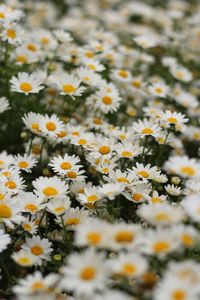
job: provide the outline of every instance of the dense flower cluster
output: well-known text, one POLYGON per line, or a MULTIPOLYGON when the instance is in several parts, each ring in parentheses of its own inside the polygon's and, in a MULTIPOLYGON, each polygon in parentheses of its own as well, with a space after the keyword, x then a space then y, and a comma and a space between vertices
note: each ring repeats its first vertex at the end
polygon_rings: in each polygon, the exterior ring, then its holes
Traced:
POLYGON ((168 0, 164 1, 110 0, 92 0, 32 1, 6 0, 0 6, 0 83, 0 271, 0 299, 38 300, 198 300, 200 296, 200 102, 199 60, 200 48, 200 1, 168 0))

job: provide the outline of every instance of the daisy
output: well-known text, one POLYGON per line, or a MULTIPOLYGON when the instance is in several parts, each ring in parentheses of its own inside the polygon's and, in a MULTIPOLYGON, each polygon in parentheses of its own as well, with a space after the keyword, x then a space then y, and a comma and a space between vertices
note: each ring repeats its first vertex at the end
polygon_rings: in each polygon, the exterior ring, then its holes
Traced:
POLYGON ((81 96, 82 94, 85 90, 85 88, 80 86, 81 82, 81 80, 80 80, 74 75, 73 75, 64 74, 57 79, 56 78, 56 83, 60 92, 61 95, 68 95, 72 97, 74 100, 74 96, 81 96))
POLYGON ((0 230, 0 252, 4 251, 7 247, 8 245, 9 243, 10 245, 11 240, 10 236, 1 229, 0 230))
POLYGON ((180 81, 184 82, 188 82, 192 80, 192 75, 190 71, 184 67, 179 65, 174 65, 176 66, 170 67, 170 72, 174 78, 178 79, 180 81))
POLYGON ((83 246, 88 246, 98 248, 107 248, 109 245, 109 230, 110 232, 109 224, 102 220, 95 219, 91 219, 89 218, 81 225, 83 226, 77 226, 77 228, 75 234, 75 243, 78 247, 83 246))
POLYGON ((21 224, 22 227, 24 231, 30 233, 28 234, 35 235, 37 233, 38 229, 38 224, 37 226, 36 222, 34 218, 31 218, 30 221, 28 216, 28 219, 24 220, 21 224))
POLYGON ((149 199, 149 202, 152 204, 159 204, 166 203, 167 199, 167 196, 165 195, 158 195, 160 194, 156 191, 154 191, 152 195, 149 199))
POLYGON ((42 116, 43 117, 39 119, 39 128, 42 134, 48 137, 57 137, 59 133, 63 131, 64 129, 64 124, 61 120, 60 122, 59 118, 54 114, 49 117, 48 115, 42 116))
POLYGON ((128 253, 124 254, 125 253, 120 253, 116 258, 109 260, 108 261, 108 265, 110 268, 112 273, 119 276, 124 276, 130 278, 136 278, 142 276, 147 269, 147 261, 141 256, 137 254, 128 253))
POLYGON ((93 206, 95 202, 99 201, 102 197, 103 196, 98 186, 92 186, 90 187, 86 187, 84 188, 84 192, 79 194, 78 197, 78 202, 79 200, 81 204, 86 205, 91 205, 93 206))
POLYGON ((86 67, 80 67, 77 71, 77 75, 78 77, 85 85, 95 87, 100 85, 102 78, 101 80, 101 76, 91 69, 86 67))
POLYGON ((168 184, 168 185, 164 187, 168 194, 171 194, 169 195, 177 197, 182 193, 181 188, 182 187, 178 187, 173 184, 171 185, 172 184, 168 184))
POLYGON ((5 97, 0 97, 0 113, 3 113, 8 110, 11 109, 8 99, 5 97))
POLYGON ((4 172, 0 173, 0 175, 3 175, 2 177, 0 176, 0 181, 6 188, 8 193, 11 194, 17 194, 19 192, 24 190, 26 186, 25 186, 23 178, 17 173, 14 174, 10 173, 10 169, 8 170, 4 170, 4 172))
POLYGON ((119 107, 122 100, 118 93, 107 93, 104 91, 101 90, 94 95, 95 103, 95 107, 105 114, 110 113, 112 113, 118 110, 119 107))
POLYGON ((88 59, 89 58, 84 58, 82 62, 87 68, 95 72, 101 72, 105 70, 105 67, 97 60, 92 58, 88 59))
POLYGON ((155 137, 158 136, 159 133, 160 135, 161 129, 158 125, 158 124, 150 120, 146 119, 142 120, 144 121, 140 120, 138 122, 134 122, 132 125, 133 131, 134 129, 135 134, 141 138, 143 138, 150 135, 151 136, 155 137))
POLYGON ((152 174, 153 174, 157 171, 157 167, 155 166, 153 167, 149 164, 145 166, 141 163, 136 163, 136 167, 132 167, 132 169, 128 169, 128 170, 133 176, 137 176, 137 177, 142 179, 145 180, 151 179, 152 174))
POLYGON ((35 260, 34 264, 39 266, 41 265, 43 260, 50 260, 50 253, 54 250, 51 248, 51 244, 48 239, 41 239, 40 236, 34 236, 31 238, 26 239, 26 240, 25 244, 22 245, 22 249, 29 252, 33 255, 35 256, 35 260))
POLYGON ((195 159, 191 158, 189 158, 186 156, 178 157, 180 156, 173 156, 175 157, 171 157, 165 164, 165 169, 170 173, 174 173, 182 177, 187 178, 198 177, 200 174, 200 165, 195 159))
POLYGON ((164 278, 158 285, 155 290, 154 293, 154 299, 156 300, 160 300, 161 298, 164 300, 176 300, 180 299, 189 300, 197 300, 198 298, 198 290, 193 288, 192 288, 191 284, 188 283, 180 280, 181 279, 169 278, 164 278))
POLYGON ((185 125, 183 125, 189 121, 186 117, 185 119, 185 115, 184 115, 179 112, 172 112, 168 110, 167 110, 161 114, 161 120, 166 127, 168 127, 172 125, 174 125, 176 130, 179 131, 183 131, 185 129, 185 125))
POLYGON ((140 203, 144 202, 148 200, 149 201, 151 189, 152 188, 150 184, 142 183, 134 185, 133 186, 128 189, 130 190, 125 191, 123 194, 127 199, 136 203, 140 203))
POLYGON ((43 82, 43 80, 39 77, 37 73, 27 74, 29 73, 21 72, 23 73, 18 73, 18 76, 16 77, 12 77, 10 81, 11 85, 11 90, 16 92, 23 93, 26 95, 30 94, 31 93, 37 93, 45 87, 41 85, 43 82))
POLYGON ((145 232, 138 242, 140 245, 141 252, 150 255, 155 255, 160 258, 164 257, 168 254, 173 252, 173 251, 177 250, 180 245, 180 243, 178 239, 177 240, 177 235, 174 233, 169 229, 161 229, 159 228, 155 230, 150 229, 145 232))
POLYGON ((60 29, 56 29, 58 30, 54 30, 53 33, 58 41, 61 43, 68 43, 73 41, 73 39, 70 33, 60 29))
POLYGON ((75 230, 77 226, 85 222, 87 219, 89 215, 88 211, 83 208, 79 209, 78 207, 76 208, 72 208, 68 209, 62 217, 62 220, 58 217, 57 216, 58 222, 62 227, 63 225, 61 221, 63 220, 64 225, 70 230, 75 230))
POLYGON ((105 198, 106 197, 110 200, 114 200, 116 196, 121 194, 122 193, 124 189, 121 184, 117 182, 118 183, 111 183, 103 184, 99 190, 101 195, 102 194, 105 198))
POLYGON ((40 176, 42 177, 37 178, 33 183, 34 190, 37 195, 42 197, 45 199, 56 197, 65 197, 68 192, 68 187, 64 181, 55 176, 50 178, 40 176))
POLYGON ((175 231, 183 247, 188 248, 196 246, 199 241, 199 234, 197 230, 193 226, 189 225, 186 226, 181 224, 174 227, 174 229, 175 231))
POLYGON ((4 41, 8 41, 9 44, 16 45, 21 43, 23 39, 23 32, 18 24, 14 23, 5 23, 3 27, 3 30, 1 34, 3 42, 4 41))
POLYGON ((165 84, 162 82, 157 82, 159 83, 155 83, 150 86, 149 89, 150 94, 157 97, 166 97, 169 93, 169 87, 165 84))
POLYGON ((116 224, 112 224, 110 233, 109 234, 109 247, 110 249, 120 251, 118 250, 125 249, 131 250, 134 249, 136 246, 137 238, 138 238, 140 234, 142 234, 140 225, 136 224, 130 224, 122 223, 123 222, 116 224))
POLYGON ((41 298, 46 299, 47 295, 48 299, 52 299, 55 297, 51 298, 52 290, 54 289, 58 279, 57 275, 56 275, 52 273, 46 276, 43 276, 41 272, 37 271, 35 273, 27 275, 25 278, 20 280, 17 285, 14 286, 13 290, 17 296, 21 298, 24 297, 26 299, 34 299, 41 298))
POLYGON ((76 295, 84 296, 85 295, 90 295, 96 291, 104 290, 107 280, 109 274, 105 264, 105 258, 103 253, 96 253, 93 249, 89 249, 81 254, 71 254, 68 259, 67 265, 62 268, 62 272, 63 276, 60 285, 63 290, 68 291, 74 291, 76 295))
POLYGON ((66 172, 82 167, 83 166, 78 163, 80 163, 80 159, 79 157, 74 155, 74 154, 71 156, 67 154, 65 154, 64 157, 59 156, 52 159, 51 160, 49 165, 54 171, 55 172, 62 175, 62 174, 66 174, 66 172))
POLYGON ((151 48, 157 46, 158 42, 158 38, 155 36, 151 34, 146 35, 144 34, 133 38, 134 41, 141 47, 145 49, 151 48))
POLYGON ((148 205, 141 205, 137 211, 137 214, 142 218, 148 221, 149 223, 157 226, 162 225, 170 225, 180 223, 184 218, 184 213, 180 206, 175 207, 165 203, 164 204, 148 205))
POLYGON ((132 78, 131 74, 128 70, 122 69, 115 69, 117 70, 113 70, 112 73, 112 78, 120 83, 126 83, 130 82, 132 78))
POLYGON ((32 112, 29 112, 29 113, 25 115, 22 117, 22 121, 23 121, 27 129, 31 131, 33 133, 39 135, 41 135, 40 125, 40 121, 43 116, 41 114, 37 114, 32 112))
POLYGON ((46 206, 48 211, 53 214, 57 216, 64 214, 70 207, 71 203, 71 202, 67 196, 64 198, 54 198, 49 202, 48 202, 46 206))
POLYGON ((9 154, 5 151, 4 151, 0 153, 0 170, 3 169, 5 169, 11 166, 13 161, 13 156, 9 154))
POLYGON ((11 257, 12 257, 12 258, 15 262, 16 263, 21 266, 24 267, 30 267, 34 265, 35 263, 35 256, 31 253, 27 251, 21 250, 17 252, 15 252, 13 253, 11 257))
POLYGON ((25 171, 29 173, 31 172, 31 169, 37 165, 37 160, 33 157, 31 155, 23 154, 25 155, 21 155, 17 154, 19 155, 14 156, 13 165, 20 169, 20 170, 25 171))
POLYGON ((0 217, 1 221, 11 228, 12 228, 14 227, 13 223, 18 224, 20 224, 24 219, 24 218, 21 214, 22 210, 21 203, 16 198, 6 197, 7 198, 0 202, 0 217))
POLYGON ((27 212, 33 214, 34 214, 41 210, 44 206, 42 205, 43 199, 42 197, 38 197, 38 196, 31 192, 23 192, 25 193, 20 193, 20 195, 18 197, 19 201, 21 201, 22 207, 22 211, 27 212))
POLYGON ((142 152, 142 147, 139 147, 139 145, 134 145, 130 142, 126 142, 128 141, 124 142, 117 147, 117 151, 116 151, 118 155, 120 158, 124 158, 131 159, 131 158, 139 156, 142 152))
POLYGON ((197 222, 199 222, 200 218, 200 209, 199 194, 195 194, 193 195, 188 196, 182 201, 181 205, 182 205, 184 209, 186 214, 193 220, 197 222))
POLYGON ((116 170, 111 170, 108 175, 109 176, 104 176, 105 181, 112 182, 121 183, 119 184, 125 187, 131 185, 135 178, 136 177, 126 171, 124 172, 123 172, 119 169, 114 169, 116 170))

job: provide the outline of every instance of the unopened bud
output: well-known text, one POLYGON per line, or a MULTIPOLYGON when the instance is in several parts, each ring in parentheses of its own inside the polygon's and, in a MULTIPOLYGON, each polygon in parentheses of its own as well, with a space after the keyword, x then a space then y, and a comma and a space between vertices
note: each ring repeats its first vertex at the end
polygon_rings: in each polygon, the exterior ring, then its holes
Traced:
POLYGON ((171 183, 177 185, 181 182, 179 181, 181 181, 179 177, 175 176, 173 178, 172 176, 171 183))

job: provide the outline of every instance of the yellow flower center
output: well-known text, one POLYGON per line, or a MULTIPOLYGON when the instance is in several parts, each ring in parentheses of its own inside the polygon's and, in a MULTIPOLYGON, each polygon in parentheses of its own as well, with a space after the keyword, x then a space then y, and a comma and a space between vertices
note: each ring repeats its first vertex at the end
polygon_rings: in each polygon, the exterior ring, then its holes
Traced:
POLYGON ((154 133, 154 131, 150 128, 145 128, 142 130, 142 134, 144 134, 149 135, 154 133))
POLYGON ((12 216, 12 212, 11 208, 7 205, 4 204, 0 204, 0 218, 10 218, 12 216))
POLYGON ((134 86, 136 88, 140 88, 141 86, 141 82, 140 81, 136 81, 136 80, 132 82, 132 86, 134 86))
POLYGON ((18 264, 24 265, 28 265, 32 262, 31 261, 28 257, 20 257, 18 261, 20 263, 18 264))
POLYGON ((137 202, 138 202, 143 198, 142 194, 138 193, 134 193, 132 196, 132 199, 136 201, 137 202))
POLYGON ((25 161, 22 161, 18 163, 18 166, 21 168, 26 168, 30 165, 25 161))
POLYGON ((30 212, 34 212, 37 211, 38 207, 39 206, 34 205, 36 204, 30 203, 25 206, 26 209, 32 211, 30 212))
POLYGON ((39 132, 40 131, 39 126, 39 124, 37 123, 32 123, 31 125, 32 129, 38 131, 39 132))
POLYGON ((85 139, 80 139, 79 141, 78 139, 78 144, 80 145, 84 145, 87 144, 87 140, 85 139))
POLYGON ((157 213, 154 218, 156 222, 157 220, 158 222, 161 221, 171 221, 171 219, 169 215, 163 212, 159 212, 161 213, 157 213))
POLYGON ((130 183, 130 182, 127 178, 123 177, 119 177, 118 179, 117 177, 117 181, 123 183, 130 183))
POLYGON ((42 45, 48 45, 49 43, 49 38, 47 37, 42 37, 44 38, 40 38, 42 39, 40 40, 42 45))
POLYGON ((151 199, 152 203, 156 204, 157 203, 163 203, 163 201, 158 197, 154 197, 151 199))
POLYGON ((70 219, 66 220, 65 225, 70 225, 68 226, 73 225, 78 225, 80 222, 79 218, 68 218, 70 219))
POLYGON ((189 176, 194 176, 196 174, 196 170, 192 167, 188 166, 184 166, 180 168, 180 170, 184 175, 189 176))
POLYGON ((27 82, 23 82, 20 84, 20 88, 22 91, 27 93, 32 91, 33 88, 31 84, 27 82))
POLYGON ((167 120, 169 123, 176 124, 178 121, 176 118, 172 117, 168 118, 167 120))
POLYGON ((65 211, 65 207, 63 206, 59 206, 61 207, 57 207, 54 209, 56 213, 60 213, 65 211))
POLYGON ((91 51, 92 52, 89 51, 85 53, 86 57, 91 58, 95 57, 94 56, 94 53, 91 51))
POLYGON ((87 281, 95 279, 96 275, 96 270, 92 267, 87 267, 83 269, 80 274, 81 279, 87 281))
POLYGON ((30 51, 35 52, 37 51, 37 49, 36 45, 35 45, 31 43, 27 45, 27 49, 30 51))
POLYGON ((102 120, 98 118, 94 118, 93 120, 94 124, 99 125, 103 124, 102 120))
POLYGON ((16 31, 12 29, 8 29, 7 32, 7 36, 12 39, 15 39, 16 37, 16 31))
POLYGON ((72 85, 68 84, 64 84, 66 85, 63 85, 63 90, 65 93, 69 93, 70 94, 75 92, 76 90, 76 88, 72 85))
POLYGON ((122 272, 126 275, 132 275, 136 273, 137 269, 137 268, 134 264, 130 263, 127 263, 123 265, 123 270, 122 272))
POLYGON ((16 57, 16 61, 22 63, 27 63, 27 57, 24 55, 19 55, 16 57))
POLYGON ((96 70, 96 66, 92 64, 89 64, 88 67, 89 68, 94 71, 96 70))
POLYGON ((112 98, 109 96, 105 96, 102 98, 102 102, 106 105, 108 105, 112 104, 112 98))
POLYGON ((52 187, 47 187, 44 189, 43 190, 44 195, 48 197, 49 196, 54 196, 58 195, 58 190, 56 188, 52 187))
POLYGON ((29 231, 33 230, 32 229, 31 225, 29 224, 24 224, 22 225, 24 229, 24 230, 29 231))
POLYGON ((92 195, 88 196, 87 198, 88 202, 93 202, 99 199, 98 198, 95 194, 92 195))
POLYGON ((162 94, 163 89, 159 87, 155 88, 156 93, 160 94, 161 92, 162 94))
POLYGON ((172 296, 173 298, 171 299, 176 300, 185 300, 186 299, 186 295, 185 291, 181 290, 177 290, 173 292, 172 296))
POLYGON ((13 181, 7 181, 5 184, 6 187, 10 189, 15 189, 17 186, 15 182, 13 181))
POLYGON ((76 179, 77 177, 77 173, 73 171, 69 171, 68 173, 67 171, 67 176, 72 179, 76 179))
POLYGON ((110 147, 108 146, 102 146, 98 149, 99 153, 102 153, 100 154, 105 155, 109 153, 110 153, 110 147))
POLYGON ((131 158, 133 155, 133 153, 129 151, 123 151, 121 154, 122 157, 131 158))
POLYGON ((31 250, 32 254, 37 255, 35 256, 39 256, 42 255, 44 251, 42 247, 40 245, 36 245, 32 247, 31 250))
POLYGON ((192 246, 194 242, 192 236, 191 236, 188 234, 184 234, 181 236, 181 240, 184 246, 192 246))
POLYGON ((141 176, 143 176, 141 177, 148 178, 149 177, 149 173, 147 171, 143 170, 141 171, 140 171, 136 174, 141 176))
POLYGON ((0 201, 2 201, 5 197, 6 196, 2 193, 0 193, 0 201))
POLYGON ((64 131, 60 131, 57 135, 58 138, 64 138, 67 134, 68 133, 64 131))
POLYGON ((170 246, 170 244, 168 242, 164 241, 160 241, 156 242, 153 246, 153 250, 158 253, 164 252, 168 250, 169 250, 170 246))
POLYGON ((123 78, 128 78, 128 72, 124 70, 120 70, 118 73, 119 76, 123 78))
POLYGON ((89 234, 88 232, 87 238, 90 245, 94 245, 94 246, 98 244, 99 244, 99 243, 101 240, 101 235, 97 232, 90 232, 89 234))
POLYGON ((176 77, 179 79, 184 79, 184 73, 181 71, 177 71, 176 73, 176 77))
POLYGON ((2 12, 0 12, 0 19, 4 19, 5 18, 5 14, 2 12))
POLYGON ((32 286, 32 290, 35 291, 40 290, 45 288, 43 287, 45 287, 43 282, 39 281, 35 282, 32 286))
POLYGON ((36 155, 39 155, 41 152, 41 148, 39 146, 35 145, 32 147, 32 153, 36 155))
POLYGON ((72 168, 72 164, 68 162, 65 162, 61 163, 60 167, 64 170, 67 170, 72 168))
POLYGON ((116 234, 115 239, 116 242, 119 243, 130 243, 134 240, 134 236, 132 232, 125 230, 121 230, 123 231, 120 231, 116 234))
POLYGON ((55 131, 57 127, 55 123, 53 122, 47 122, 45 125, 48 130, 51 131, 55 131))

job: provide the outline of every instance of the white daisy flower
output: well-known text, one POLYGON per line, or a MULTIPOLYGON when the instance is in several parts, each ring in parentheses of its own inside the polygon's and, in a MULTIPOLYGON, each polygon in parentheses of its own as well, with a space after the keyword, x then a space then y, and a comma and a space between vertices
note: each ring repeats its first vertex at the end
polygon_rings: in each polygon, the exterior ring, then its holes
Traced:
POLYGON ((45 87, 43 85, 42 87, 43 80, 39 77, 37 73, 27 74, 29 73, 23 72, 22 73, 18 73, 18 75, 16 78, 15 76, 11 78, 10 82, 11 84, 11 90, 15 92, 23 93, 26 95, 30 94, 31 93, 37 93, 45 87))

